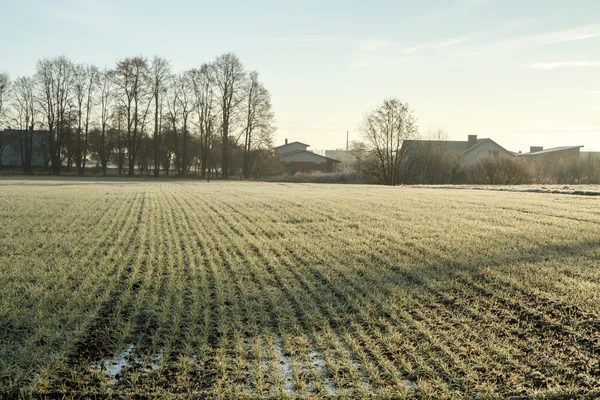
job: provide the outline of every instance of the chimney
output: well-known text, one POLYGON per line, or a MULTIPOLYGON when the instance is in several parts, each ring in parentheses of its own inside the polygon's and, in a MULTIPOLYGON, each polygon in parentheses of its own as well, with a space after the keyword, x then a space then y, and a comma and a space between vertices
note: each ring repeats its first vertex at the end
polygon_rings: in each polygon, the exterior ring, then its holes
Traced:
POLYGON ((530 146, 530 153, 533 153, 543 151, 543 146, 530 146))
POLYGON ((285 145, 289 144, 288 143, 288 139, 286 137, 285 139, 285 145))
POLYGON ((477 135, 468 135, 468 148, 470 148, 476 145, 477 143, 477 135))

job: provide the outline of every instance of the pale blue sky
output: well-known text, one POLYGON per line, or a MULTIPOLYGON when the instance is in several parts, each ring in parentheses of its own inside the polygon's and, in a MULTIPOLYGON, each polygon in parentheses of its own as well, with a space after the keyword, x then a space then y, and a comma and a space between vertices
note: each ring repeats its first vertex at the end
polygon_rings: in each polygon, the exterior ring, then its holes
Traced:
POLYGON ((301 0, 203 1, 1 0, 0 24, 4 33, 0 45, 0 68, 14 76, 34 73, 36 59, 64 54, 78 62, 91 62, 101 67, 111 66, 122 57, 136 55, 168 57, 176 71, 196 67, 229 50, 237 54, 249 69, 256 69, 271 92, 278 125, 278 143, 287 138, 311 144, 313 149, 344 147, 347 129, 352 140, 358 137, 357 126, 364 112, 376 107, 384 98, 394 96, 412 105, 423 133, 442 127, 452 139, 465 139, 469 133, 492 138, 509 150, 528 150, 529 146, 585 145, 585 150, 600 150, 600 0, 436 0, 424 1, 378 0, 367 1, 301 0))

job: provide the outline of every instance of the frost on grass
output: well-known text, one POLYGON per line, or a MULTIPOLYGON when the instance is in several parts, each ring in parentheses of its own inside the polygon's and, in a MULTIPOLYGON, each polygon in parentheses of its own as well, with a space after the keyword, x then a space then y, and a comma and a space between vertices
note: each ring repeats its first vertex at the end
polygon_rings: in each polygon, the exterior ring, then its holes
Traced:
POLYGON ((412 390, 416 390, 418 387, 417 383, 414 381, 408 379, 404 379, 404 383, 408 386, 408 388, 412 390))
POLYGON ((293 394, 292 370, 291 366, 290 361, 288 357, 284 356, 282 339, 278 336, 275 336, 274 344, 275 346, 278 361, 279 371, 280 376, 284 379, 285 385, 285 392, 289 395, 293 394))
POLYGON ((164 358, 164 350, 160 349, 158 353, 149 360, 139 357, 133 357, 133 353, 135 349, 134 344, 127 344, 121 353, 114 357, 105 359, 91 365, 91 369, 97 371, 102 371, 110 380, 111 384, 115 384, 122 375, 128 365, 135 365, 142 366, 140 370, 146 373, 152 373, 158 370, 164 358))
MULTIPOLYGON (((196 182, 118 185, 112 183, 70 184, 68 196, 54 190, 0 180, 0 221, 4 235, 0 249, 2 308, 0 322, 1 363, 0 392, 16 393, 27 384, 41 396, 62 387, 67 398, 85 397, 80 382, 92 382, 97 393, 110 393, 119 398, 135 393, 147 393, 149 398, 177 397, 185 390, 195 391, 187 397, 207 398, 218 389, 232 397, 271 398, 388 397, 396 393, 435 398, 534 397, 569 395, 593 398, 600 383, 594 338, 598 337, 598 243, 600 224, 597 199, 589 197, 446 189, 266 185, 255 183, 211 183, 210 190, 196 182), (75 332, 80 321, 93 320, 99 305, 112 324, 108 330, 83 332, 81 337, 122 345, 90 370, 89 357, 78 357, 75 332), (161 362, 157 347, 170 342, 170 354, 197 354, 198 361, 161 362), (49 363, 48 353, 71 354, 67 364, 76 366, 76 375, 64 377, 61 363, 49 363), (552 381, 531 375, 534 370, 552 375, 552 381), (290 394, 288 380, 291 367, 294 393, 290 394), (35 340, 21 337, 25 326, 35 340), (119 273, 118 265, 136 266, 119 273), (85 198, 97 199, 92 209, 85 198), (213 341, 213 332, 219 333, 218 346, 213 341), (39 375, 52 376, 47 384, 39 375)), ((580 185, 539 190, 587 190, 580 185)))
POLYGON ((321 377, 325 390, 330 394, 335 394, 336 388, 332 381, 328 378, 326 370, 325 363, 323 356, 318 350, 312 349, 309 354, 309 360, 315 367, 319 373, 321 377))
POLYGON ((360 377, 360 385, 362 385, 366 390, 371 391, 372 391, 372 387, 365 373, 364 374, 364 369, 360 363, 350 358, 350 362, 355 371, 357 372, 360 377))

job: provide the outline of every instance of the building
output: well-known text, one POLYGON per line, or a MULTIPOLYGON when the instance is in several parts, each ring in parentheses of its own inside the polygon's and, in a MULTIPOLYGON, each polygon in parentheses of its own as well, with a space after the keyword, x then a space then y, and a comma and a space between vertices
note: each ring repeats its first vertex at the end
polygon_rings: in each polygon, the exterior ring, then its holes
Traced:
POLYGON ((552 148, 544 150, 542 146, 530 146, 530 153, 520 153, 515 155, 528 162, 537 164, 542 163, 549 165, 567 164, 571 164, 581 159, 580 149, 585 146, 580 145, 578 146, 565 146, 552 148))
MULTIPOLYGON (((16 169, 22 166, 21 144, 27 142, 28 138, 26 135, 31 134, 31 130, 24 130, 6 129, 0 132, 0 168, 16 169)), ((48 131, 42 131, 34 130, 31 145, 31 167, 44 167, 45 163, 44 150, 44 145, 49 133, 48 131)))
POLYGON ((285 144, 274 148, 280 159, 282 168, 289 173, 312 171, 333 172, 336 170, 336 164, 341 163, 338 160, 328 157, 320 155, 308 150, 309 145, 299 142, 288 143, 286 138, 285 144))
POLYGON ((354 155, 351 151, 337 149, 335 150, 325 150, 325 156, 334 159, 339 160, 340 164, 338 165, 338 169, 340 168, 344 171, 352 171, 356 163, 356 159, 354 155))
POLYGON ((402 151, 407 158, 415 155, 424 154, 421 152, 434 151, 442 151, 452 153, 461 157, 463 163, 468 164, 472 164, 476 162, 480 159, 487 156, 496 157, 513 157, 514 153, 505 149, 490 138, 484 138, 478 139, 477 135, 468 135, 468 141, 436 140, 404 140, 402 147, 402 151))

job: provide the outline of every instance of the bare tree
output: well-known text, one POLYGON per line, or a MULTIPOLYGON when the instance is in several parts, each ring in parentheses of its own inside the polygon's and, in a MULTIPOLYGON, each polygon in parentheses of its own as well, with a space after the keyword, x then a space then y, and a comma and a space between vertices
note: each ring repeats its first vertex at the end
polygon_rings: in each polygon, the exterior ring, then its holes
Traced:
POLYGON ((181 176, 187 172, 189 167, 188 147, 190 132, 189 134, 188 123, 190 116, 194 109, 193 105, 193 88, 190 71, 186 71, 176 77, 174 82, 178 89, 177 91, 178 95, 176 100, 181 114, 181 130, 182 138, 179 160, 179 170, 178 172, 181 176))
POLYGON ((127 124, 127 114, 124 106, 116 105, 111 115, 112 122, 112 126, 115 131, 116 140, 115 141, 116 145, 118 173, 120 176, 123 172, 126 155, 127 144, 126 135, 124 132, 124 128, 127 124))
POLYGON ((426 140, 410 141, 404 141, 402 148, 402 160, 403 164, 402 173, 402 183, 409 184, 454 184, 459 183, 463 180, 465 173, 462 161, 462 154, 451 146, 447 136, 442 130, 437 130, 429 133, 426 140))
POLYGON ((188 70, 183 73, 173 76, 169 93, 168 110, 168 117, 174 140, 175 164, 178 174, 182 175, 186 173, 189 165, 187 145, 188 147, 189 135, 188 123, 190 116, 194 109, 194 96, 192 80, 192 73, 188 70))
POLYGON ((99 71, 97 67, 90 64, 87 68, 87 76, 86 97, 84 130, 83 147, 82 164, 78 174, 83 175, 85 169, 87 157, 89 137, 90 121, 95 100, 95 92, 99 83, 99 71))
POLYGON ((100 98, 100 142, 98 148, 98 153, 100 160, 103 176, 106 176, 107 165, 111 157, 112 151, 114 147, 114 141, 111 136, 109 139, 109 123, 111 110, 114 98, 114 89, 112 83, 112 73, 106 69, 103 72, 99 73, 98 80, 98 87, 100 98))
POLYGON ((13 143, 20 153, 22 170, 24 174, 33 174, 32 165, 34 150, 34 137, 35 117, 37 113, 35 94, 35 82, 30 77, 18 77, 14 84, 13 91, 13 121, 19 130, 19 134, 13 136, 13 143))
POLYGON ((166 59, 156 56, 152 60, 151 66, 152 84, 152 94, 155 107, 154 114, 154 131, 153 135, 154 155, 154 176, 158 178, 160 169, 160 159, 159 150, 161 138, 160 126, 161 128, 160 119, 162 109, 163 97, 167 91, 168 79, 171 74, 170 64, 166 59))
POLYGON ((191 71, 192 83, 194 90, 195 100, 194 104, 197 118, 200 135, 199 141, 200 151, 200 165, 202 178, 206 177, 206 173, 209 163, 210 147, 212 142, 212 138, 214 123, 217 116, 215 112, 216 108, 214 102, 215 98, 214 89, 213 69, 210 68, 208 64, 203 64, 200 69, 191 71))
POLYGON ((381 184, 394 185, 400 183, 402 162, 402 155, 401 148, 404 140, 411 139, 418 137, 418 130, 415 117, 408 105, 395 98, 391 98, 386 100, 372 112, 366 114, 360 127, 363 139, 363 143, 357 143, 354 148, 354 154, 358 161, 360 170, 368 177, 381 184))
POLYGON ((272 140, 274 129, 274 116, 272 109, 270 98, 270 93, 258 79, 258 72, 252 71, 249 75, 245 89, 245 114, 243 132, 244 136, 243 159, 243 164, 242 169, 244 178, 249 179, 252 172, 255 159, 265 153, 256 150, 268 148, 272 146, 272 140))
POLYGON ((127 142, 128 175, 134 175, 134 171, 137 153, 141 141, 142 135, 141 129, 149 108, 151 98, 149 94, 147 82, 149 73, 148 64, 145 58, 139 57, 126 58, 118 62, 113 75, 115 84, 120 94, 119 98, 120 104, 123 108, 126 116, 127 142))
POLYGON ((48 145, 49 157, 52 164, 52 174, 56 175, 60 174, 62 159, 63 134, 66 126, 64 121, 68 121, 69 105, 71 101, 71 95, 73 72, 72 63, 64 56, 51 59, 45 59, 38 61, 37 66, 36 76, 39 83, 40 93, 40 101, 41 107, 46 119, 49 132, 48 141, 48 145))
MULTIPOLYGON (((8 92, 10 88, 10 79, 8 73, 0 73, 0 130, 3 129, 5 108, 4 105, 5 100, 8 96, 8 92)), ((0 135, 0 171, 2 168, 2 155, 5 149, 8 145, 8 137, 5 135, 0 135)))
POLYGON ((221 131, 222 129, 222 158, 221 162, 222 174, 223 179, 228 179, 229 173, 229 151, 230 153, 229 138, 230 128, 235 118, 238 107, 243 99, 241 93, 245 77, 245 73, 243 65, 239 59, 233 53, 227 53, 220 56, 211 64, 213 70, 218 99, 220 104, 222 120, 221 131))
POLYGON ((91 113, 94 102, 94 95, 98 84, 99 72, 96 66, 79 64, 74 66, 74 90, 77 109, 77 120, 78 124, 76 140, 76 164, 79 176, 84 174, 85 167, 87 156, 89 137, 89 129, 91 113))
POLYGON ((78 64, 73 66, 73 90, 76 103, 77 123, 77 130, 75 138, 75 159, 77 171, 79 172, 81 168, 82 160, 81 139, 82 133, 82 124, 85 93, 85 89, 87 81, 87 71, 84 65, 78 64))
MULTIPOLYGON (((181 111, 179 105, 179 86, 176 81, 177 80, 175 76, 173 76, 170 81, 167 97, 167 116, 166 116, 169 126, 165 139, 165 147, 168 143, 168 149, 173 151, 175 158, 175 167, 178 173, 179 172, 180 166, 179 134, 178 130, 180 125, 181 111)), ((172 154, 168 151, 163 153, 163 156, 167 154, 172 154)), ((168 169, 164 172, 168 175, 168 169)), ((167 161, 163 160, 163 164, 167 161)), ((171 164, 170 159, 168 164, 171 164)))
POLYGON ((3 128, 5 109, 4 105, 7 98, 8 98, 10 86, 10 78, 8 74, 4 72, 0 74, 0 129, 3 128))

